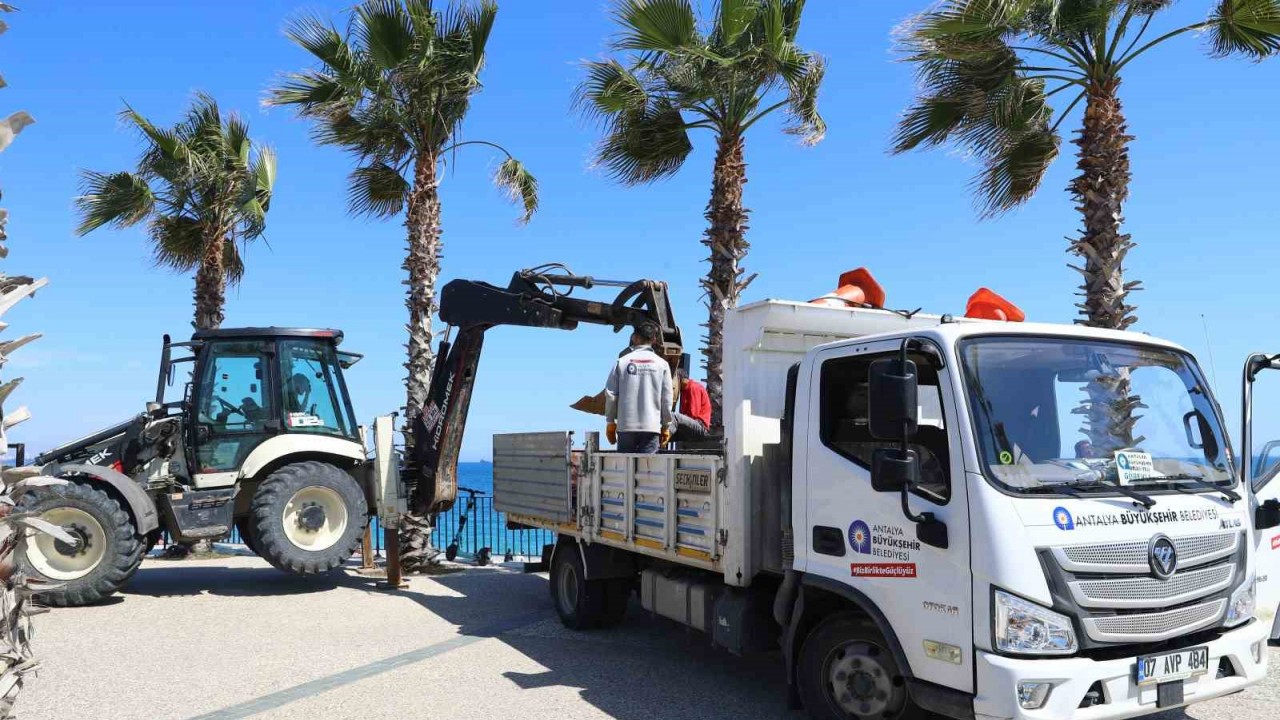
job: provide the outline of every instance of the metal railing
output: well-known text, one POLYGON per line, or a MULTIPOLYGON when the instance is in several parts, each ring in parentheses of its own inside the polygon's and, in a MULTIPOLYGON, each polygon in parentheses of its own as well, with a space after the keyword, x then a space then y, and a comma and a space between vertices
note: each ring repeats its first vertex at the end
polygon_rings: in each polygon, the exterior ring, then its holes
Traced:
MULTIPOLYGON (((524 561, 535 562, 541 559, 543 545, 556 543, 556 533, 540 529, 507 529, 505 515, 493 509, 493 496, 461 489, 462 495, 450 510, 437 516, 432 537, 433 544, 443 552, 452 543, 457 542, 457 556, 466 560, 473 560, 480 549, 488 548, 490 557, 494 562, 511 561, 524 561)), ((375 559, 385 558, 384 536, 379 520, 375 517, 370 521, 371 537, 375 559)), ((234 544, 244 544, 239 531, 234 529, 229 537, 218 542, 234 544)), ((172 541, 166 532, 157 545, 163 547, 172 541)))

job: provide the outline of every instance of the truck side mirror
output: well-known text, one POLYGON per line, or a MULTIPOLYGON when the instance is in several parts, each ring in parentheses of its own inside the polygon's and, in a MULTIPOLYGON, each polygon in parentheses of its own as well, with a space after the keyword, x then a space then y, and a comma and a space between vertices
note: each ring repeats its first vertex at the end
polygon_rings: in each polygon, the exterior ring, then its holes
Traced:
POLYGON ((1280 502, 1275 499, 1270 499, 1258 507, 1255 512, 1255 528, 1259 530, 1274 528, 1280 526, 1280 502))
POLYGON ((900 492, 913 486, 919 481, 919 463, 917 453, 912 450, 903 451, 897 448, 884 448, 873 451, 871 477, 872 489, 878 492, 900 492))
POLYGON ((880 440, 897 441, 907 440, 915 435, 918 422, 918 393, 917 368, 913 361, 895 357, 877 360, 871 363, 868 373, 868 430, 873 437, 880 440))

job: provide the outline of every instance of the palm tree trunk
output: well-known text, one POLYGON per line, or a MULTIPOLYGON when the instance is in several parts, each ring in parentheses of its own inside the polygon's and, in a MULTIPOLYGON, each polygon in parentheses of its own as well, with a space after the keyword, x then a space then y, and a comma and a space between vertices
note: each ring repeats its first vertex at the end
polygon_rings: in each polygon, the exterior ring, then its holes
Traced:
POLYGON ((746 183, 746 166, 744 160, 744 139, 738 135, 720 135, 715 161, 711 197, 704 215, 709 223, 703 242, 710 250, 708 275, 702 280, 702 286, 707 295, 708 317, 706 345, 703 351, 707 376, 707 387, 712 409, 712 433, 719 433, 723 426, 723 336, 726 313, 737 305, 740 293, 754 277, 741 280, 743 270, 738 266, 750 247, 745 238, 748 210, 743 207, 743 190, 746 183))
MULTIPOLYGON (((1088 326, 1124 330, 1136 322, 1135 307, 1126 303, 1127 294, 1140 286, 1138 281, 1124 282, 1123 261, 1134 244, 1128 234, 1122 233, 1123 203, 1127 199, 1130 174, 1128 147, 1131 140, 1118 96, 1118 78, 1094 83, 1089 87, 1082 128, 1077 139, 1079 175, 1070 187, 1083 218, 1084 227, 1080 236, 1070 247, 1069 251, 1083 259, 1083 267, 1071 266, 1083 275, 1081 294, 1085 300, 1077 304, 1082 316, 1077 322, 1088 326)), ((1143 407, 1140 397, 1132 396, 1128 369, 1117 368, 1114 372, 1094 379, 1085 386, 1086 397, 1079 412, 1085 416, 1084 430, 1097 454, 1107 457, 1117 450, 1136 447, 1142 440, 1133 436, 1137 408, 1143 407)))
POLYGON ((1079 146, 1078 165, 1080 173, 1070 187, 1083 218, 1084 228, 1079 238, 1072 243, 1070 251, 1084 260, 1084 267, 1074 267, 1083 274, 1082 291, 1084 302, 1078 303, 1083 319, 1076 321, 1089 326, 1124 330, 1137 321, 1133 306, 1126 304, 1126 296, 1140 284, 1124 281, 1123 263, 1128 251, 1134 246, 1129 235, 1121 232, 1124 202, 1127 198, 1130 179, 1128 148, 1131 139, 1117 94, 1119 80, 1113 79, 1093 83, 1088 90, 1087 104, 1079 137, 1072 142, 1079 146))
POLYGON ((437 308, 435 290, 440 268, 441 234, 441 207, 438 194, 437 157, 428 153, 419 157, 415 166, 413 186, 409 196, 406 223, 408 245, 406 258, 402 266, 408 272, 406 304, 409 314, 406 371, 406 453, 410 452, 413 444, 411 420, 420 414, 428 394, 430 375, 434 360, 432 318, 437 308))
MULTIPOLYGON (((402 266, 408 272, 406 304, 409 314, 406 371, 406 421, 403 426, 406 457, 413 457, 413 421, 421 412, 428 394, 431 373, 434 361, 432 319, 437 307, 435 290, 440 268, 441 234, 441 207, 438 194, 437 158, 428 152, 417 159, 412 189, 409 196, 406 223, 408 243, 406 258, 402 266)), ((425 517, 410 516, 403 518, 399 531, 400 559, 403 571, 409 573, 420 571, 434 560, 438 553, 431 544, 432 523, 425 517)))
POLYGON ((195 308, 194 323, 195 329, 214 329, 220 327, 224 319, 225 291, 226 278, 224 265, 225 237, 219 234, 207 238, 202 259, 195 275, 194 302, 195 308))

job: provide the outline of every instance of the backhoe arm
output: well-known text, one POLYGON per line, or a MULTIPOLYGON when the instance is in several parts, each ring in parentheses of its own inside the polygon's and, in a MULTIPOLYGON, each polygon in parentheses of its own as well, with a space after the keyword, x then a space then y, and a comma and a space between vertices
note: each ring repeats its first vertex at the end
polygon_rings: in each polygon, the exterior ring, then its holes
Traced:
POLYGON ((654 321, 662 332, 663 354, 669 359, 680 357, 683 342, 674 318, 665 282, 646 280, 630 282, 604 280, 574 275, 556 265, 562 272, 556 275, 537 269, 516 271, 506 289, 473 280, 453 280, 442 289, 439 314, 442 320, 457 329, 455 338, 440 343, 422 415, 410 419, 414 428, 414 449, 411 466, 406 469, 406 478, 414 482, 413 510, 421 515, 449 509, 457 495, 457 462, 485 332, 494 326, 509 325, 573 330, 581 323, 608 325, 616 331, 654 321), (569 297, 575 288, 590 289, 599 285, 623 288, 611 303, 569 297))

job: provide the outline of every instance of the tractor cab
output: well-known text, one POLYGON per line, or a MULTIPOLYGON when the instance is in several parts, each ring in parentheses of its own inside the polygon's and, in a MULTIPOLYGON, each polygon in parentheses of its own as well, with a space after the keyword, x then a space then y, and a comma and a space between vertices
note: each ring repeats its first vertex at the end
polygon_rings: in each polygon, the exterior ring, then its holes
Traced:
POLYGON ((186 462, 197 487, 221 486, 238 473, 251 453, 269 440, 284 435, 302 435, 361 443, 342 369, 352 366, 362 356, 338 350, 344 334, 334 329, 261 328, 228 328, 196 331, 189 342, 172 343, 166 335, 153 415, 176 412, 185 418, 185 446, 190 449, 186 462), (172 387, 177 368, 191 362, 190 373, 181 398, 166 400, 167 389, 172 387), (175 350, 189 353, 175 358, 175 350))

